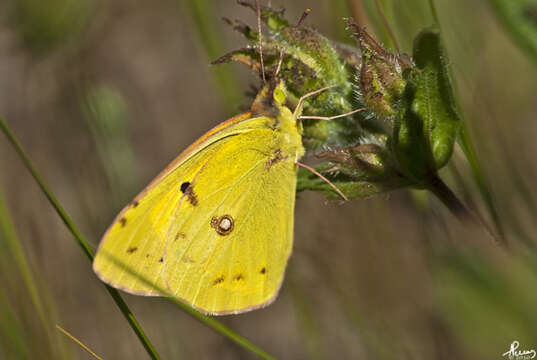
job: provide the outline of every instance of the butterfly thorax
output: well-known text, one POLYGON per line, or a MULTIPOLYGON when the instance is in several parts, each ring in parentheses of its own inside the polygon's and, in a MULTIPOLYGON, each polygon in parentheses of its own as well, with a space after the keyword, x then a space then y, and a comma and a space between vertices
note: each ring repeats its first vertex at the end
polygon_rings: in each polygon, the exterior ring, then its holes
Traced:
POLYGON ((305 152, 302 143, 302 123, 296 119, 291 111, 286 105, 287 92, 284 83, 281 81, 267 84, 259 93, 256 98, 251 107, 252 116, 263 116, 269 119, 270 125, 274 131, 281 135, 277 150, 286 156, 291 156, 297 159, 301 158, 305 152))

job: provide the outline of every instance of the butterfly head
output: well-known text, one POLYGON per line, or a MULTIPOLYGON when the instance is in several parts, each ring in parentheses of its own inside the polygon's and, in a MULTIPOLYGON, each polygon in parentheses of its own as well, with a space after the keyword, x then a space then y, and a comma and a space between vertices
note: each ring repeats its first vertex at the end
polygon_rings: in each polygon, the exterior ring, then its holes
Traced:
POLYGON ((283 80, 274 79, 267 82, 265 86, 258 93, 251 107, 251 112, 253 116, 266 116, 276 118, 280 115, 280 113, 284 108, 287 109, 285 105, 287 101, 287 90, 283 80))

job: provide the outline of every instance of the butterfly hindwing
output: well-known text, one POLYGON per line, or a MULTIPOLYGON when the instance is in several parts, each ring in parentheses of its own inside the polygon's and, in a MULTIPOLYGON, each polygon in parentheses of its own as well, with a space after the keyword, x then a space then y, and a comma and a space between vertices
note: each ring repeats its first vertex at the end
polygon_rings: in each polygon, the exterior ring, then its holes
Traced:
POLYGON ((279 146, 285 140, 281 135, 267 129, 260 129, 238 136, 234 141, 222 145, 219 150, 189 182, 188 192, 196 198, 195 205, 186 197, 179 205, 167 241, 163 279, 172 293, 205 312, 218 314, 243 311, 264 305, 276 295, 281 283, 292 243, 293 215, 296 180, 296 169, 293 156, 283 154, 279 146))

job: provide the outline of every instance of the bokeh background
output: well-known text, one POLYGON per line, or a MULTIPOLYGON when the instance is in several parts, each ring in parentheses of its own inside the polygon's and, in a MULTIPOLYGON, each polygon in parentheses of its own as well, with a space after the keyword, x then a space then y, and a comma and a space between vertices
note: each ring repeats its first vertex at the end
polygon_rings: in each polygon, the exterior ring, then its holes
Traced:
MULTIPOLYGON (((298 194, 294 251, 279 298, 266 309, 218 319, 280 359, 500 359, 515 339, 522 349, 537 349, 537 244, 536 207, 537 65, 511 40, 486 0, 435 1, 464 119, 498 214, 498 223, 490 215, 461 150, 456 148, 452 162, 441 174, 462 200, 508 240, 508 250, 494 245, 482 231, 464 228, 437 200, 423 192, 403 190, 380 196, 346 203, 330 202, 312 192, 298 194)), ((240 65, 209 66, 209 62, 225 52, 244 46, 247 42, 221 21, 222 15, 255 24, 255 15, 232 0, 209 1, 165 0, 150 1, 134 0, 5 0, 0 3, 0 113, 20 139, 39 170, 84 235, 95 245, 117 212, 171 160, 206 130, 246 108, 251 100, 246 93, 260 80, 240 65)), ((90 356, 55 328, 58 324, 105 359, 145 359, 148 355, 92 271, 89 263, 26 170, 5 138, 0 135, 0 359, 86 359, 90 356)), ((124 296, 163 359, 248 359, 254 356, 200 323, 164 299, 124 296)), ((288 19, 298 19, 305 7, 313 10, 306 23, 336 41, 355 43, 341 18, 352 15, 387 45, 391 43, 372 0, 301 0, 290 2, 274 0, 272 6, 286 6, 288 19)), ((403 52, 411 53, 413 35, 433 22, 427 0, 380 1, 403 52)))

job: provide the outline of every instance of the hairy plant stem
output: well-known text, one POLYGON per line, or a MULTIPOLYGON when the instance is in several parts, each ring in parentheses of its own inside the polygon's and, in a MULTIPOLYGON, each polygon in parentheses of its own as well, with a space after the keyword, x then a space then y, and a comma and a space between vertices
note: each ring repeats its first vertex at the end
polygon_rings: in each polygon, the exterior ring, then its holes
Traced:
POLYGON ((465 225, 480 229, 486 233, 487 235, 495 244, 505 246, 507 245, 505 239, 494 234, 494 233, 484 222, 481 218, 476 215, 462 203, 449 187, 445 183, 441 178, 436 175, 430 179, 427 189, 433 193, 451 212, 459 221, 465 225))

